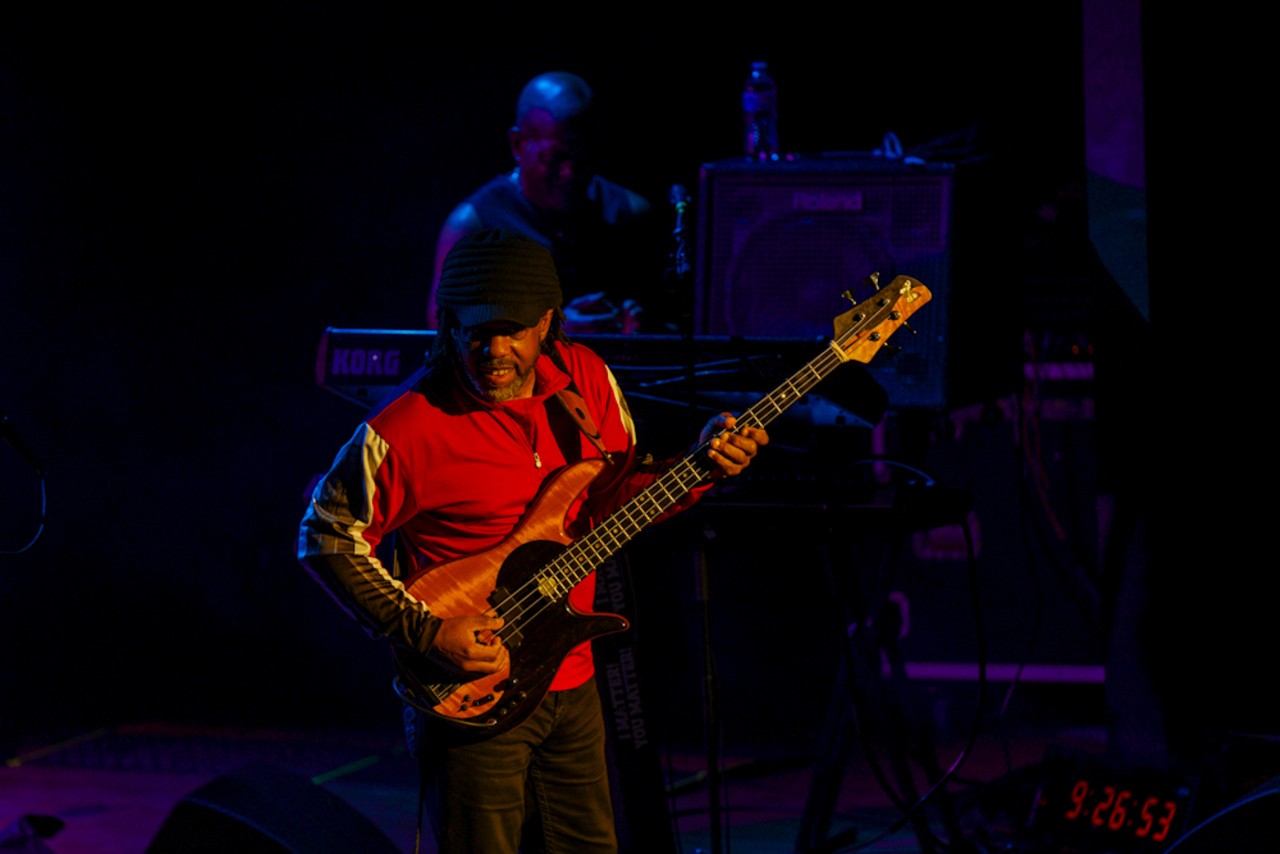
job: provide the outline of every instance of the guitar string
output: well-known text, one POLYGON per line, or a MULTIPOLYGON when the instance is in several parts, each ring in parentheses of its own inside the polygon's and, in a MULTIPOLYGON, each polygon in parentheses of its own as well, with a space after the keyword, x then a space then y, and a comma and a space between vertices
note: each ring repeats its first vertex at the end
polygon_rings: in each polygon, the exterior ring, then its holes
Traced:
MULTIPOLYGON (((510 595, 494 606, 498 613, 512 616, 496 634, 505 643, 528 622, 560 604, 572 589, 655 518, 675 504, 710 474, 708 467, 693 465, 709 443, 704 443, 611 516, 601 525, 570 545, 516 589, 514 597, 510 595), (597 552, 595 543, 606 538, 614 528, 623 528, 624 516, 634 529, 613 541, 612 548, 597 552), (555 573, 574 568, 576 562, 579 574, 568 586, 555 573), (654 508, 641 516, 642 524, 636 526, 632 508, 651 503, 654 508), (593 561, 580 561, 574 555, 586 551, 593 551, 593 561), (543 584, 552 582, 555 596, 543 595, 543 584), (666 505, 652 496, 661 491, 666 505), (536 607, 526 615, 525 610, 531 600, 536 607), (667 489, 667 481, 675 481, 676 490, 667 489), (690 475, 694 476, 687 485, 679 482, 690 475)), ((899 291, 900 299, 882 303, 870 317, 855 318, 860 327, 847 330, 825 350, 776 389, 741 414, 735 430, 747 426, 764 427, 810 391, 846 360, 843 351, 848 342, 863 331, 882 325, 877 319, 882 313, 892 316, 903 295, 912 289, 909 285, 899 291), (774 409, 766 418, 757 413, 762 408, 774 409), (783 391, 789 395, 783 403, 776 402, 783 391)), ((446 696, 471 682, 463 682, 447 687, 446 696)))

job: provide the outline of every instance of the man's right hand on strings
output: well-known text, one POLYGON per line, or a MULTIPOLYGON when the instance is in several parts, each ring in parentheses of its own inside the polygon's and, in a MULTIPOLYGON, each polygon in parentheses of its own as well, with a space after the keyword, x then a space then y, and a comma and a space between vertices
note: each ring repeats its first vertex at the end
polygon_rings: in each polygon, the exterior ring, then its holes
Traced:
POLYGON ((497 672, 509 666, 509 653, 496 631, 504 624, 503 618, 484 615, 477 615, 444 619, 437 632, 431 652, 432 658, 455 672, 472 675, 481 675, 497 672))

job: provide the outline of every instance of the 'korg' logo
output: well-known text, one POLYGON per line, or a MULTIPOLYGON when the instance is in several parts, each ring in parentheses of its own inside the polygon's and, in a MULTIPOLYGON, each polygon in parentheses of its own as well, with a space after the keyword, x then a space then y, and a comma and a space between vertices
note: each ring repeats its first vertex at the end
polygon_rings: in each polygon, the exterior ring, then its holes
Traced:
POLYGON ((387 350, 356 348, 338 348, 333 351, 332 372, 333 376, 395 376, 400 372, 401 355, 399 350, 387 350))
POLYGON ((796 211, 863 211, 863 196, 861 190, 850 190, 843 192, 831 192, 825 191, 811 192, 795 191, 792 195, 792 209, 796 211))

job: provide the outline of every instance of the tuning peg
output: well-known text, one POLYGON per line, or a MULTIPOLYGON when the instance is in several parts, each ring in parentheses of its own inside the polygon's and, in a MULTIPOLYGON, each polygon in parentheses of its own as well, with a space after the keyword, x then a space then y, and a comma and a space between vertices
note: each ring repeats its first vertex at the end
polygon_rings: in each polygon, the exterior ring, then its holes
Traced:
MULTIPOLYGON (((863 284, 871 287, 875 292, 879 292, 880 288, 879 280, 880 272, 873 272, 867 278, 863 280, 863 284)), ((845 291, 840 295, 856 306, 858 301, 852 289, 845 291)))

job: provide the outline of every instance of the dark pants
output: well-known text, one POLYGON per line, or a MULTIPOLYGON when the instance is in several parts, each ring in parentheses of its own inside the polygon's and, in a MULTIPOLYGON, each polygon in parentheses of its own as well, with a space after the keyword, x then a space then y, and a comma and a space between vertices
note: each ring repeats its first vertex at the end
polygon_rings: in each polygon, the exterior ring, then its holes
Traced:
POLYGON ((595 679, 578 688, 550 694, 525 722, 509 731, 477 743, 455 746, 432 744, 429 729, 423 735, 419 753, 427 810, 440 852, 447 854, 530 854, 574 854, 617 851, 605 749, 604 723, 595 679))

